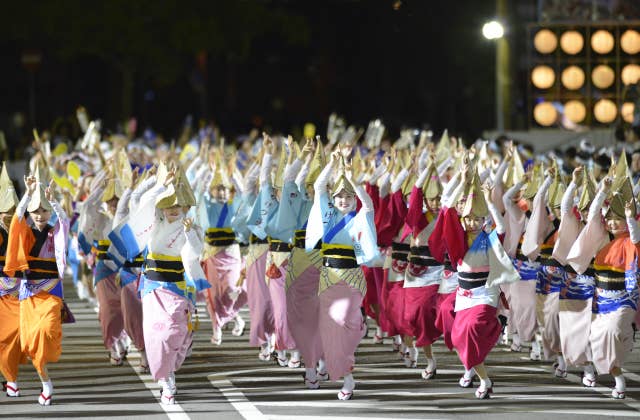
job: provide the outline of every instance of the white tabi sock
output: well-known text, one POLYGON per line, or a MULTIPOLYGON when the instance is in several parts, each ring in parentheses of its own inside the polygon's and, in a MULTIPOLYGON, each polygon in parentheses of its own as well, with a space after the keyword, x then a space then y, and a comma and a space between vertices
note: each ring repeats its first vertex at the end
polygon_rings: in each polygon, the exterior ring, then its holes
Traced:
POLYGON ((383 337, 383 333, 380 327, 378 327, 380 326, 376 327, 376 331, 375 335, 382 338, 383 337))
POLYGON ((619 392, 625 392, 626 390, 626 381, 623 375, 617 375, 619 376, 614 376, 615 384, 615 389, 619 392))
POLYGON ((344 376, 344 380, 343 384, 342 391, 346 393, 351 392, 354 390, 355 386, 355 381, 352 374, 347 374, 349 375, 344 376))
POLYGON ((585 376, 590 378, 594 378, 595 376, 595 371, 593 366, 589 363, 583 366, 584 377, 585 376))
POLYGON ((427 358, 427 366, 426 370, 430 372, 433 372, 436 368, 437 366, 435 358, 427 358))
POLYGON ((558 364, 557 369, 562 371, 566 371, 567 369, 566 361, 562 355, 558 355, 557 358, 557 362, 558 364))
POLYGON ((15 396, 19 395, 19 390, 18 383, 16 382, 7 381, 6 384, 7 389, 6 390, 8 396, 15 396))
POLYGON ((492 381, 488 378, 486 379, 480 379, 480 389, 486 390, 487 389, 492 387, 492 381))
POLYGON ((299 362, 300 360, 300 351, 298 350, 293 350, 291 351, 290 352, 291 356, 290 359, 295 362, 299 362))
POLYGON ((42 394, 48 397, 49 396, 51 396, 53 392, 53 385, 51 380, 50 380, 46 382, 42 382, 42 394))
POLYGON ((464 375, 463 375, 465 379, 469 379, 469 380, 473 378, 474 377, 476 373, 474 368, 469 369, 471 370, 465 370, 465 371, 464 375))
POLYGON ((326 365, 325 360, 321 358, 320 360, 319 358, 317 372, 320 374, 326 374, 326 365))

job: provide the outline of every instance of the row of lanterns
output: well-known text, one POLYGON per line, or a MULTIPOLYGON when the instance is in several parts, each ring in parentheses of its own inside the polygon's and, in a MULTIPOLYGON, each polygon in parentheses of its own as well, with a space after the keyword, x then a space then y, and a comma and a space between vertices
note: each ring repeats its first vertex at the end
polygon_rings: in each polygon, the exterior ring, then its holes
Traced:
MULTIPOLYGON (((573 30, 566 30, 560 37, 559 42, 561 50, 565 53, 571 55, 575 55, 579 53, 583 50, 585 42, 583 35, 579 31, 573 30)), ((602 29, 593 32, 590 41, 592 50, 601 55, 608 54, 612 52, 615 46, 615 40, 613 34, 609 31, 602 29)), ((534 46, 537 52, 541 54, 549 54, 555 51, 558 46, 558 38, 555 33, 548 29, 542 29, 536 33, 534 40, 534 46)), ((620 46, 623 52, 630 55, 636 54, 640 52, 640 33, 633 29, 628 29, 620 36, 620 46)))
MULTIPOLYGON (((562 70, 560 78, 562 84, 566 89, 575 90, 582 88, 585 82, 585 72, 581 67, 574 65, 570 65, 562 70)), ((556 79, 556 73, 549 65, 539 65, 533 68, 531 75, 531 79, 534 86, 539 89, 548 89, 555 85, 556 79)), ((613 68, 605 64, 601 64, 594 67, 591 73, 591 78, 593 85, 600 89, 607 89, 613 85, 616 77, 613 68)), ((624 85, 636 84, 640 79, 640 65, 636 64, 629 64, 623 67, 621 74, 621 79, 624 85)))
MULTIPOLYGON (((594 104, 593 111, 593 115, 596 121, 603 124, 608 124, 614 122, 618 115, 618 108, 614 101, 607 99, 600 99, 594 104)), ((548 127, 556 123, 559 117, 559 113, 555 106, 550 102, 540 102, 534 108, 533 112, 535 121, 542 126, 548 127)), ((564 105, 564 116, 570 121, 577 124, 583 122, 587 115, 587 110, 584 103, 578 100, 569 100, 564 105)), ((630 102, 624 102, 620 108, 620 113, 623 120, 629 123, 633 122, 634 107, 634 103, 630 102)))

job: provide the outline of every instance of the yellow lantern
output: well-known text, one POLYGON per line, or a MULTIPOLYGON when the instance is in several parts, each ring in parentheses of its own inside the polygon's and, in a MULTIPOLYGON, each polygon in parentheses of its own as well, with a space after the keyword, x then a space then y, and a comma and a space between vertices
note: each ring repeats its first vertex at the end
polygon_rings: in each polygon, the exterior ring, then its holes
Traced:
POLYGON ((600 89, 606 89, 610 87, 614 83, 615 79, 615 75, 614 71, 610 66, 604 65, 597 65, 593 70, 591 75, 593 84, 600 89))
POLYGON ((632 102, 626 102, 622 105, 621 110, 621 115, 624 121, 630 123, 632 123, 634 118, 634 103, 632 102))
POLYGON ((574 30, 570 30, 563 33, 560 40, 561 49, 566 53, 572 55, 578 54, 583 49, 584 45, 584 40, 582 34, 574 30))
POLYGON ((556 36, 551 30, 547 29, 542 29, 535 34, 534 41, 534 46, 537 51, 542 54, 548 54, 553 52, 557 47, 558 41, 556 36))
POLYGON ((628 54, 632 55, 636 54, 640 52, 640 33, 635 30, 629 29, 623 33, 620 39, 620 44, 623 51, 628 54))
POLYGON ((580 101, 576 100, 569 100, 564 106, 564 114, 571 122, 576 123, 580 123, 585 119, 586 115, 586 108, 584 104, 580 101))
POLYGON ((597 121, 601 123, 610 123, 614 121, 617 115, 617 108, 614 102, 608 99, 602 99, 597 101, 594 107, 594 115, 597 121))
POLYGON ((531 78, 534 86, 540 89, 547 89, 553 86, 555 82, 555 74, 554 70, 550 67, 545 65, 537 65, 532 71, 531 78))
POLYGON ((557 111, 553 105, 549 102, 541 102, 534 107, 534 118, 537 123, 543 126, 547 127, 553 125, 556 121, 558 116, 557 111))
POLYGON ((608 31, 604 30, 598 30, 592 34, 591 41, 591 46, 594 51, 599 54, 607 54, 611 52, 614 48, 615 42, 613 35, 608 31))
POLYGON ((627 64, 623 69, 621 73, 621 79, 625 85, 629 85, 637 83, 640 78, 640 65, 636 64, 627 64))
POLYGON ((562 82, 563 86, 570 90, 576 90, 580 88, 584 85, 585 77, 584 71, 578 66, 572 65, 563 70, 561 77, 562 82))

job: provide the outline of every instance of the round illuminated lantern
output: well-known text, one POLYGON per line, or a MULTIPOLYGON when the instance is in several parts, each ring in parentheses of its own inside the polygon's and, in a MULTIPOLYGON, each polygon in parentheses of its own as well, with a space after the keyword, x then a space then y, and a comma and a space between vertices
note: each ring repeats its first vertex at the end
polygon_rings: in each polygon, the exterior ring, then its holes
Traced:
POLYGON ((636 54, 640 52, 640 33, 635 30, 629 29, 623 33, 620 39, 620 44, 623 51, 628 54, 632 55, 636 54))
POLYGON ((553 86, 555 82, 555 74, 554 70, 550 67, 545 65, 537 65, 532 71, 531 78, 534 86, 540 89, 547 89, 553 86))
POLYGON ((578 66, 572 65, 563 70, 561 77, 561 80, 564 87, 570 90, 576 90, 580 88, 584 85, 585 79, 585 74, 583 70, 578 66))
POLYGON ((614 48, 615 42, 613 35, 609 31, 603 30, 598 30, 592 34, 591 39, 591 46, 594 51, 599 54, 607 54, 611 52, 614 48))
POLYGON ((549 102, 541 102, 535 106, 533 112, 535 121, 539 124, 546 127, 553 125, 556 121, 558 117, 557 111, 553 105, 549 102))
POLYGON ((548 54, 553 52, 557 47, 558 41, 557 37, 551 30, 547 29, 542 29, 535 34, 534 41, 534 46, 537 52, 544 54, 548 54))
POLYGON ((612 101, 608 99, 602 99, 597 101, 594 107, 594 115, 596 120, 601 123, 610 123, 614 121, 617 115, 617 109, 616 104, 612 101))
POLYGON ((638 83, 640 76, 640 65, 636 64, 627 64, 623 69, 621 73, 621 78, 624 84, 627 85, 638 83))
POLYGON ((583 121, 586 117, 586 108, 584 104, 580 101, 576 100, 570 100, 565 104, 564 109, 564 114, 571 122, 575 123, 579 123, 583 121))
POLYGON ((578 31, 570 30, 563 33, 560 39, 560 44, 562 51, 568 54, 573 55, 578 54, 583 49, 584 45, 584 39, 582 35, 578 31))
POLYGON ((615 73, 613 69, 609 66, 605 65, 598 65, 593 69, 591 77, 593 83, 597 88, 602 89, 606 89, 610 87, 615 81, 615 73))
POLYGON ((621 110, 621 115, 624 121, 630 123, 632 123, 634 118, 634 103, 632 102, 626 102, 622 105, 621 110))

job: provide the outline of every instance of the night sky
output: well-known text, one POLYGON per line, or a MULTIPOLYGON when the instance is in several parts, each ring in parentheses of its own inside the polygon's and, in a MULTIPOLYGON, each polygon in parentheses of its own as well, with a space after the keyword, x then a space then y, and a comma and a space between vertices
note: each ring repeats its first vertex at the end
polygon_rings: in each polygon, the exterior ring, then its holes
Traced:
MULTIPOLYGON (((0 129, 4 129, 16 110, 29 114, 29 73, 20 62, 24 50, 40 51, 43 62, 33 74, 36 103, 36 126, 41 129, 57 126, 61 117, 73 122, 75 107, 84 104, 93 118, 103 118, 105 127, 112 130, 129 115, 137 116, 140 130, 149 126, 169 139, 176 136, 186 116, 214 121, 229 135, 245 132, 256 126, 287 132, 311 120, 323 135, 328 115, 334 110, 345 116, 348 122, 364 125, 375 116, 383 119, 395 137, 400 126, 431 127, 436 133, 446 127, 471 141, 494 125, 494 46, 481 36, 481 25, 495 15, 495 2, 482 0, 430 1, 238 1, 234 2, 115 0, 96 5, 78 0, 63 0, 55 2, 24 2, 8 5, 0 32, 0 129)), ((524 26, 514 21, 511 35, 524 26)))

